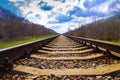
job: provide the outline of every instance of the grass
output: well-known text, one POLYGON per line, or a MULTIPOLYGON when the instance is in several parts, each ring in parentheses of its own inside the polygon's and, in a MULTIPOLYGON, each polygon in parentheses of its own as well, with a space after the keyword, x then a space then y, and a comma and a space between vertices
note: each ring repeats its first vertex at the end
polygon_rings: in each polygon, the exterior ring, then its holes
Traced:
POLYGON ((119 43, 120 45, 120 40, 116 41, 112 41, 115 43, 119 43))
POLYGON ((34 41, 41 40, 55 36, 56 35, 46 35, 36 38, 27 39, 18 41, 12 41, 8 42, 0 43, 0 49, 1 49, 13 46, 22 44, 34 41))
POLYGON ((120 44, 120 37, 117 38, 119 39, 112 39, 108 36, 96 36, 98 37, 93 38, 95 37, 91 37, 91 39, 96 39, 106 41, 116 43, 120 44))
POLYGON ((120 40, 117 42, 120 43, 120 40))

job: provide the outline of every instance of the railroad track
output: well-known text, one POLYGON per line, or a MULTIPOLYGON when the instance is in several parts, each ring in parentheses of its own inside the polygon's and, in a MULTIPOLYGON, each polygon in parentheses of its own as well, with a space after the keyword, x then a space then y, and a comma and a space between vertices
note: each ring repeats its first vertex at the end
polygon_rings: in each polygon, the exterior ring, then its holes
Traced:
POLYGON ((91 40, 86 40, 82 39, 80 40, 77 38, 72 37, 68 36, 67 37, 62 35, 50 41, 47 41, 47 43, 43 45, 39 48, 35 48, 35 50, 32 50, 31 54, 25 54, 19 58, 17 60, 15 57, 13 61, 14 67, 12 71, 2 71, 0 74, 0 80, 4 80, 8 79, 13 80, 106 80, 111 79, 116 80, 120 80, 120 55, 119 51, 120 47, 119 45, 116 45, 116 46, 112 44, 113 46, 111 49, 111 43, 110 45, 110 49, 104 42, 103 45, 98 46, 103 43, 99 42, 94 41, 92 43, 91 40), (118 50, 114 49, 114 47, 117 48, 117 49, 118 50))

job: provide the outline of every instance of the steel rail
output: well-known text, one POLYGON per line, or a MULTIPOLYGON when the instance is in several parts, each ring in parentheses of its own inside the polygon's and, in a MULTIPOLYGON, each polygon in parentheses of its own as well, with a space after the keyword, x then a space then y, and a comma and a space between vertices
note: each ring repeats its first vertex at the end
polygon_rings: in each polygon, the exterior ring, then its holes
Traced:
POLYGON ((17 59, 27 53, 31 53, 36 50, 41 48, 43 46, 50 42, 57 37, 59 36, 55 36, 53 37, 52 37, 45 39, 31 42, 19 45, 7 48, 3 49, 0 50, 0 60, 1 60, 6 57, 7 57, 12 61, 13 61, 17 59))
POLYGON ((90 45, 95 45, 99 47, 103 48, 112 52, 112 51, 115 52, 117 52, 120 56, 120 44, 118 43, 119 44, 116 43, 105 41, 93 39, 80 37, 73 36, 65 35, 66 36, 72 39, 77 42, 82 43, 89 43, 89 45, 92 44, 90 45))

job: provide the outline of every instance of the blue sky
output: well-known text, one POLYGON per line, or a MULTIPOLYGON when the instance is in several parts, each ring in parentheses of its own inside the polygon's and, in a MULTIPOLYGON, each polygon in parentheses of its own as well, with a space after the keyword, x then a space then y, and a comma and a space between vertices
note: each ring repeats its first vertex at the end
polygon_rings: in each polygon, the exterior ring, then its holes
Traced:
POLYGON ((110 17, 111 16, 113 16, 113 11, 117 10, 117 8, 120 8, 120 5, 118 4, 117 4, 116 0, 0 0, 0 6, 9 10, 16 14, 16 15, 21 16, 30 21, 37 24, 41 24, 47 27, 48 28, 52 29, 58 32, 59 33, 63 33, 67 31, 70 29, 72 30, 79 27, 81 25, 83 25, 94 21, 97 20, 110 17))

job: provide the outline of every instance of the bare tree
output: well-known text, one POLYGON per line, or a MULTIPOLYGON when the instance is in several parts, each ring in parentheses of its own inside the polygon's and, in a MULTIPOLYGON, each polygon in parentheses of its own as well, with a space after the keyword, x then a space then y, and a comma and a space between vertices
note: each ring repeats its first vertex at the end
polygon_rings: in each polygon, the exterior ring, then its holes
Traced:
POLYGON ((56 34, 56 32, 54 32, 54 31, 44 27, 45 26, 34 24, 28 21, 26 21, 22 18, 18 17, 10 12, 10 11, 5 10, 0 7, 0 10, 4 17, 2 17, 4 18, 0 17, 0 40, 7 41, 21 39, 29 37, 37 37, 42 35, 51 34, 56 34))

